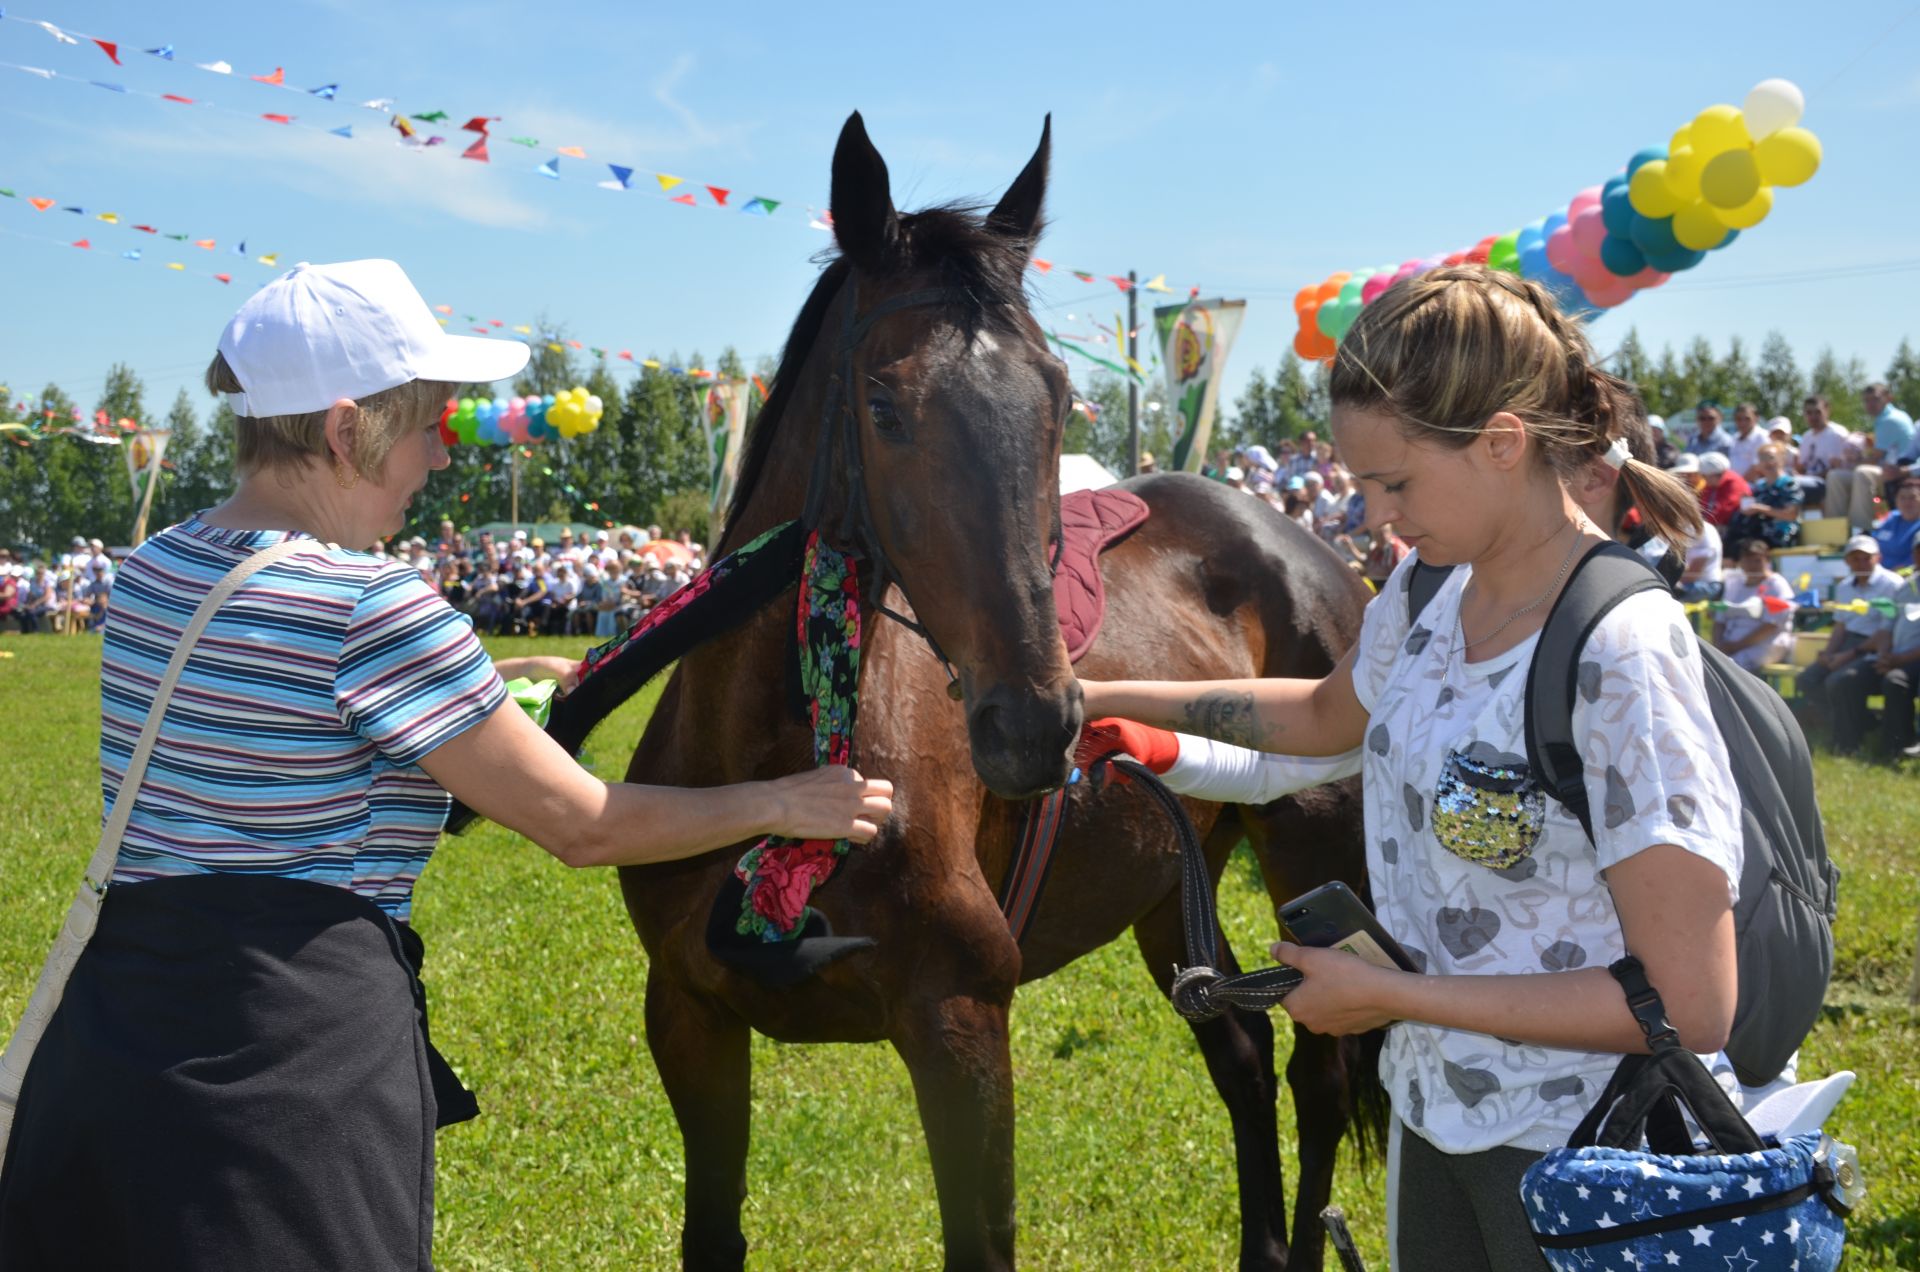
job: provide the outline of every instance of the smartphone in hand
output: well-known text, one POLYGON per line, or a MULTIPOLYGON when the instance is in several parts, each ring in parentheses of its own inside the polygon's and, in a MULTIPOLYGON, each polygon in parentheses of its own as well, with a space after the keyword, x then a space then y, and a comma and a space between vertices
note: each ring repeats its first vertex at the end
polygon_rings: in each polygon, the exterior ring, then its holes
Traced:
POLYGON ((1335 881, 1313 890, 1280 908, 1280 916, 1287 938, 1297 945, 1342 949, 1380 967, 1418 973, 1419 969, 1354 892, 1343 882, 1335 881))

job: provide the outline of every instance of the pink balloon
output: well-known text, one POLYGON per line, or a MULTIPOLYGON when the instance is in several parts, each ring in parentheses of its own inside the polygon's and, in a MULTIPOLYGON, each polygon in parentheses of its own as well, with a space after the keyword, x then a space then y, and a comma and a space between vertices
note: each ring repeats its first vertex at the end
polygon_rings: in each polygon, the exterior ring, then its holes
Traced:
POLYGON ((1412 258, 1400 263, 1395 272, 1402 277, 1409 276, 1419 271, 1423 264, 1422 258, 1412 258))
POLYGON ((1590 207, 1579 212, 1571 218, 1569 224, 1574 244, 1581 254, 1597 260, 1607 232, 1601 210, 1597 207, 1590 207))
POLYGON ((1623 303, 1635 293, 1633 288, 1620 285, 1616 275, 1616 284, 1611 286, 1602 285, 1592 288, 1582 287, 1591 302, 1600 308, 1613 308, 1623 303))
POLYGON ((1389 286, 1396 280, 1396 275, 1376 273, 1364 283, 1361 292, 1361 301, 1363 305, 1370 304, 1389 286))
POLYGON ((1599 208, 1604 190, 1599 185, 1581 190, 1569 203, 1567 215, 1570 223, 1583 211, 1589 208, 1599 208))
POLYGON ((1571 226, 1562 226, 1549 235, 1546 242, 1546 251, 1549 262, 1555 269, 1563 273, 1572 274, 1575 268, 1575 261, 1581 257, 1575 246, 1571 226))
POLYGON ((1625 281, 1629 283, 1636 289, 1649 289, 1658 287, 1668 281, 1671 275, 1659 272, 1650 266, 1638 273, 1628 277, 1625 281))

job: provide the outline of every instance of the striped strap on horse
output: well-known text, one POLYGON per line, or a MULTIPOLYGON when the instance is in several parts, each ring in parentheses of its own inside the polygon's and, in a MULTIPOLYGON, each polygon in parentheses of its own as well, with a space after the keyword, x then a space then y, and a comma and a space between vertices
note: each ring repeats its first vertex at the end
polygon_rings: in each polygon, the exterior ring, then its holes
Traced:
POLYGON ((1031 924, 1046 880, 1052 856, 1065 816, 1071 782, 1026 805, 1021 836, 1003 881, 999 901, 1015 943, 1022 943, 1031 924))

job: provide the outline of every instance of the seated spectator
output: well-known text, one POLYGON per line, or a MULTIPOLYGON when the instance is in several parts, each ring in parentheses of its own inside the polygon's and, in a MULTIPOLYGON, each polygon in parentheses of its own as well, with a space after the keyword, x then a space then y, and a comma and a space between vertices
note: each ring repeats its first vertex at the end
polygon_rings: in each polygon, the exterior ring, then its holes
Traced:
POLYGON ((466 612, 472 589, 462 576, 459 560, 449 558, 440 564, 437 581, 441 594, 454 609, 466 612))
POLYGON ((1362 574, 1376 590, 1383 586, 1394 570, 1411 551, 1406 544, 1395 532, 1391 523, 1384 523, 1372 537, 1362 565, 1362 574))
MULTIPOLYGON (((1827 644, 1812 664, 1801 671, 1796 680, 1795 707, 1813 723, 1835 715, 1836 707, 1828 692, 1834 679, 1870 673, 1869 641, 1892 627, 1892 619, 1880 613, 1854 614, 1838 612, 1827 644)), ((1878 544, 1870 535, 1856 535, 1846 543, 1845 558, 1851 574, 1836 586, 1834 600, 1838 603, 1879 598, 1891 599, 1902 587, 1901 577, 1882 566, 1878 544)), ((1860 741, 1858 734, 1850 739, 1853 747, 1860 741)), ((1842 739, 1835 737, 1836 750, 1842 739)))
POLYGON ((1759 448, 1751 494, 1740 503, 1740 509, 1728 525, 1728 537, 1733 540, 1756 538, 1763 540, 1771 547, 1791 547, 1800 542, 1800 522, 1804 493, 1798 482, 1787 471, 1788 455, 1785 447, 1775 441, 1759 448))
POLYGON ((1895 594, 1896 614, 1887 652, 1876 656, 1875 669, 1881 676, 1880 690, 1884 701, 1881 734, 1883 757, 1920 759, 1920 745, 1915 745, 1915 714, 1916 686, 1920 686, 1920 538, 1915 538, 1909 560, 1915 566, 1914 573, 1895 594))
POLYGON ((510 599, 505 589, 510 584, 512 576, 483 562, 470 584, 469 603, 476 630, 497 636, 511 621, 510 599))
POLYGON ((620 584, 620 608, 617 621, 623 630, 632 627, 652 605, 654 599, 647 586, 649 579, 649 565, 647 557, 634 555, 627 560, 627 573, 620 584))
POLYGON ((1793 433, 1791 421, 1787 416, 1774 416, 1767 423, 1767 433, 1769 441, 1782 445, 1797 456, 1799 441, 1793 433))
POLYGON ((19 577, 15 574, 11 551, 0 547, 0 626, 11 619, 18 622, 23 633, 29 629, 22 613, 24 608, 19 577))
POLYGON ((1912 560, 1916 532, 1920 532, 1920 475, 1903 479, 1895 493, 1895 508, 1872 530, 1872 537, 1880 544, 1882 561, 1907 562, 1912 560))
POLYGON ((1866 461, 1862 437, 1858 439, 1832 420, 1823 397, 1809 397, 1805 406, 1809 429, 1802 442, 1803 468, 1808 475, 1821 477, 1826 485, 1822 504, 1826 516, 1846 519, 1853 530, 1866 530, 1877 518, 1877 499, 1882 479, 1880 467, 1866 461))
POLYGON ((575 634, 589 634, 597 638, 608 638, 617 634, 615 625, 619 599, 617 582, 604 577, 598 566, 590 564, 584 567, 582 585, 577 600, 574 627, 575 634))
MULTIPOLYGON (((1676 595, 1685 601, 1710 600, 1720 597, 1723 581, 1723 541, 1716 526, 1711 521, 1704 521, 1699 535, 1681 553, 1684 568, 1674 589, 1676 595)), ((1684 454, 1678 458, 1672 471, 1699 494, 1704 484, 1700 471, 1700 456, 1684 454)), ((1647 550, 1643 545, 1640 550, 1645 554, 1647 550)))
POLYGON ((1767 433, 1760 428, 1757 408, 1752 402, 1742 402, 1735 407, 1733 440, 1727 453, 1731 471, 1751 482, 1755 477, 1759 449, 1768 441, 1767 433))
POLYGON ((551 602, 551 595, 544 572, 524 562, 515 569, 515 585, 518 593, 512 601, 515 634, 537 634, 544 624, 551 602))
MULTIPOLYGON (((1742 667, 1758 675, 1767 664, 1788 661, 1793 645, 1792 608, 1774 614, 1764 613, 1758 618, 1731 612, 1722 613, 1715 619, 1713 644, 1742 667)), ((1723 601, 1732 606, 1757 596, 1792 603, 1794 591, 1786 579, 1774 570, 1767 542, 1755 537, 1734 544, 1737 569, 1725 579, 1723 601)))
POLYGON ((1752 493, 1750 485, 1740 473, 1733 470, 1728 455, 1711 451, 1698 456, 1697 461, 1701 482, 1699 492, 1703 517, 1717 528, 1725 529, 1741 509, 1742 504, 1752 493))
POLYGON ((1305 475, 1288 478, 1282 498, 1282 513, 1311 534, 1315 529, 1315 525, 1312 500, 1308 493, 1305 475))
POLYGON ((1702 402, 1697 408, 1695 414, 1696 429, 1694 434, 1688 438, 1684 449, 1686 453, 1698 456, 1711 452, 1727 455, 1734 440, 1733 436, 1724 426, 1720 409, 1716 403, 1702 402))
POLYGON ((55 577, 47 565, 43 561, 33 567, 25 603, 21 613, 22 631, 27 632, 38 632, 44 628, 51 630, 58 603, 58 589, 55 577))
POLYGON ((1247 484, 1245 472, 1240 466, 1230 464, 1224 469, 1223 478, 1224 484, 1231 489, 1238 490, 1247 493, 1254 493, 1247 484))
POLYGON ((556 559, 551 584, 552 600, 545 629, 548 635, 570 634, 572 629, 572 617, 576 608, 581 582, 574 563, 570 558, 563 557, 556 559))
POLYGON ((1648 426, 1652 437, 1654 457, 1653 462, 1662 469, 1671 469, 1676 461, 1680 452, 1669 437, 1663 417, 1656 415, 1648 415, 1648 426))

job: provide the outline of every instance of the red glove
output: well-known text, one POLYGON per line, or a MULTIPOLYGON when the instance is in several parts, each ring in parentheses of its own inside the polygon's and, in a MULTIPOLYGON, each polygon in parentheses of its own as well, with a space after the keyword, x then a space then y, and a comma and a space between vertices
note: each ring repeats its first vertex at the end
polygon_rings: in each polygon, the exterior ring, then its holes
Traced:
POLYGON ((1084 771, 1089 770, 1096 761, 1115 752, 1124 752, 1158 775, 1166 773, 1179 758, 1179 741, 1176 733, 1128 720, 1110 717, 1085 723, 1075 753, 1075 764, 1084 771))

